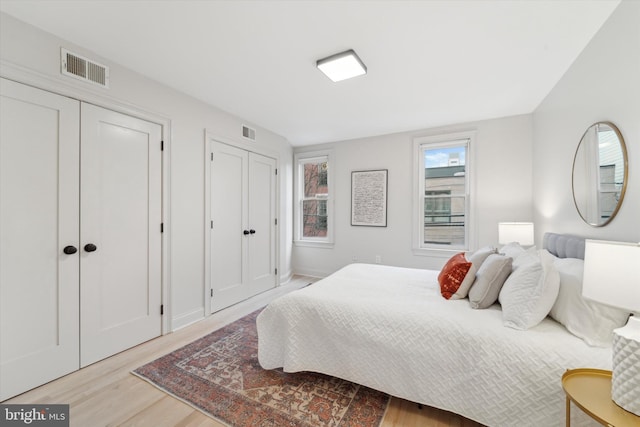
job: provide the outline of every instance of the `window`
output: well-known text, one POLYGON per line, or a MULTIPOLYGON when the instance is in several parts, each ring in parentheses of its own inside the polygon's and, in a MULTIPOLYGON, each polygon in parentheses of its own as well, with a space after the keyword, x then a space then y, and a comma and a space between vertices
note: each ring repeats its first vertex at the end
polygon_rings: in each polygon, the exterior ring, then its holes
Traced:
POLYGON ((296 243, 307 242, 323 245, 332 242, 331 224, 331 201, 330 192, 331 181, 329 174, 329 153, 300 153, 296 155, 297 173, 296 182, 297 206, 296 213, 297 224, 296 243))
POLYGON ((441 249, 448 250, 465 250, 470 248, 470 218, 471 207, 470 200, 470 161, 469 150, 473 136, 472 132, 459 134, 417 138, 414 140, 415 162, 417 168, 414 188, 416 192, 416 211, 414 215, 415 236, 414 241, 414 251, 441 249))
POLYGON ((451 217, 451 208, 450 191, 429 191, 425 191, 424 209, 424 218, 425 224, 432 223, 445 223, 450 221, 451 217), (442 194, 445 197, 437 197, 442 194))

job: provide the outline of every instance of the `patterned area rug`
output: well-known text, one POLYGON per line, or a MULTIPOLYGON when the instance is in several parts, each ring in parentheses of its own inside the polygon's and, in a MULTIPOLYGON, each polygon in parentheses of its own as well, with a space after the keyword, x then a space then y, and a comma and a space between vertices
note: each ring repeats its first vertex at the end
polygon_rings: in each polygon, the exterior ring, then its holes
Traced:
POLYGON ((389 401, 389 395, 346 381, 315 373, 285 373, 280 370, 265 370, 260 367, 257 358, 257 336, 255 320, 259 310, 186 346, 137 369, 133 373, 218 420, 233 427, 300 427, 321 426, 362 427, 379 426, 389 401))

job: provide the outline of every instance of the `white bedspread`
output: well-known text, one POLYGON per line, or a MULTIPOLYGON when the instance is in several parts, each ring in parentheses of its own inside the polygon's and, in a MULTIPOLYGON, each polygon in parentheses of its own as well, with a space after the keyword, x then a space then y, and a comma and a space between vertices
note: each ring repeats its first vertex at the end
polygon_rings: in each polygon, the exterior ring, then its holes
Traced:
MULTIPOLYGON (((257 318, 259 345, 258 355, 261 366, 266 369, 283 368, 285 372, 312 371, 343 378, 412 401, 451 411, 490 426, 564 426, 565 397, 561 384, 561 376, 566 369, 583 367, 611 369, 611 348, 591 348, 549 317, 529 331, 518 331, 503 326, 499 304, 485 310, 472 310, 467 300, 446 300, 440 296, 436 271, 363 264, 351 264, 319 282, 274 300, 257 318)), ((575 406, 572 410, 572 425, 588 425, 587 418, 575 406)))

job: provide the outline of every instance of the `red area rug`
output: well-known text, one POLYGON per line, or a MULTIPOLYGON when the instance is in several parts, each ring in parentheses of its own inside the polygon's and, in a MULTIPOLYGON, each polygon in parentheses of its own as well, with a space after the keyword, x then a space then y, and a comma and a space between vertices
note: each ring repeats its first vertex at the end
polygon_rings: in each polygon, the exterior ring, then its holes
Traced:
POLYGON ((259 310, 186 346, 137 369, 133 373, 214 418, 233 427, 302 427, 319 426, 362 427, 379 426, 389 401, 389 395, 346 381, 315 373, 285 373, 280 370, 265 370, 260 367, 257 358, 257 336, 255 320, 259 312, 259 310))

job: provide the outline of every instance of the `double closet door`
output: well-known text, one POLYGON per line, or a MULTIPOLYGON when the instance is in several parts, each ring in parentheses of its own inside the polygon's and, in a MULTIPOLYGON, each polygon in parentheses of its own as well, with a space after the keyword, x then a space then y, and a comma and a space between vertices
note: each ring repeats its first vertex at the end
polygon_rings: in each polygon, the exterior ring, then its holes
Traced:
POLYGON ((4 79, 0 80, 0 400, 6 399, 159 335, 161 331, 161 154, 160 149, 161 127, 152 123, 4 79))
POLYGON ((211 233, 210 267, 211 273, 211 308, 212 312, 225 308, 276 286, 277 281, 276 260, 276 190, 277 175, 275 159, 212 140, 211 155, 210 191, 211 233))

